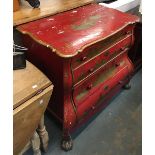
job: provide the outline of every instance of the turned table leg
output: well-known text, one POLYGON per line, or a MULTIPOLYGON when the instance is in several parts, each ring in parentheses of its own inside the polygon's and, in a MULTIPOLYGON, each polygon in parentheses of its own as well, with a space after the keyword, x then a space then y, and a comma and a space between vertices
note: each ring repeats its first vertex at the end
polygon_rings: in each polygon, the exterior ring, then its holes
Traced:
POLYGON ((46 130, 44 123, 44 115, 43 115, 40 122, 37 130, 41 141, 41 147, 44 152, 47 152, 48 147, 48 143, 49 139, 48 132, 46 130))
POLYGON ((31 139, 32 148, 34 153, 34 155, 41 155, 40 146, 40 139, 36 131, 35 131, 31 139))

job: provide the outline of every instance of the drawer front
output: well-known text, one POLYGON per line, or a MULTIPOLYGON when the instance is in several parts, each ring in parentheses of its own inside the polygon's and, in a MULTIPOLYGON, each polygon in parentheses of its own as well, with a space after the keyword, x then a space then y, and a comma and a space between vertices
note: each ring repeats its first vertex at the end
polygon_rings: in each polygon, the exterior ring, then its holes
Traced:
POLYGON ((129 47, 131 46, 132 36, 133 35, 131 35, 127 37, 111 47, 106 50, 102 52, 90 59, 86 62, 81 65, 80 65, 74 69, 73 70, 73 78, 74 84, 78 82, 91 74, 97 69, 103 65, 106 64, 107 61, 113 58, 123 51, 124 51, 124 49, 129 47))
POLYGON ((120 82, 125 79, 125 78, 129 73, 128 66, 125 66, 119 70, 113 77, 106 81, 97 88, 95 92, 89 95, 86 100, 83 100, 79 106, 77 108, 77 117, 79 121, 83 119, 91 110, 95 110, 95 109, 100 101, 101 100, 103 100, 107 93, 115 87, 113 86, 117 86, 119 83, 120 82))
MULTIPOLYGON (((91 76, 84 80, 79 84, 74 87, 73 97, 75 104, 77 108, 90 97, 93 93, 97 92, 100 87, 105 86, 106 86, 107 81, 111 79, 113 81, 113 79, 119 72, 123 72, 123 73, 120 73, 120 80, 125 77, 125 75, 128 75, 132 70, 132 66, 129 61, 127 56, 127 52, 124 52, 124 53, 115 59, 104 67, 102 68, 91 76), (125 74, 124 74, 124 70, 125 70, 125 74)), ((103 90, 101 91, 105 92, 109 91, 115 84, 114 82, 110 82, 112 83, 111 84, 103 90)))
POLYGON ((80 65, 84 63, 96 55, 102 52, 103 51, 104 51, 111 46, 115 44, 121 40, 132 34, 133 34, 133 27, 135 26, 131 25, 129 26, 128 26, 122 30, 107 38, 102 41, 100 41, 91 45, 82 51, 83 52, 77 55, 77 56, 72 59, 72 68, 74 69, 80 65))

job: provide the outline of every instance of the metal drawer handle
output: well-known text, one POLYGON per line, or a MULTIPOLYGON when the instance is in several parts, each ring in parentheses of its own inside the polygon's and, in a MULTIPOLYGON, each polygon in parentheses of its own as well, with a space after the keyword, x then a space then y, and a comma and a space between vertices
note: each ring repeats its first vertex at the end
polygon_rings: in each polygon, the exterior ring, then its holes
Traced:
POLYGON ((92 68, 88 70, 90 71, 88 72, 92 73, 94 70, 94 68, 92 68))
POLYGON ((127 31, 126 34, 131 34, 131 31, 127 31))
POLYGON ((104 56, 108 56, 110 52, 109 51, 105 51, 107 52, 104 52, 104 56))
POLYGON ((88 58, 85 56, 81 58, 81 61, 84 61, 88 58))
POLYGON ((116 63, 115 64, 116 67, 120 66, 120 63, 118 62, 116 63))
POLYGON ((94 106, 91 107, 93 111, 95 108, 95 106, 94 106))
POLYGON ((121 51, 124 51, 126 48, 127 47, 121 47, 121 51))
POLYGON ((89 90, 94 86, 91 84, 86 88, 89 90))
POLYGON ((121 47, 121 51, 129 50, 129 47, 127 46, 123 47, 121 47))
POLYGON ((104 90, 107 90, 109 87, 107 84, 104 88, 104 90))
POLYGON ((121 80, 117 83, 122 84, 124 82, 121 80))

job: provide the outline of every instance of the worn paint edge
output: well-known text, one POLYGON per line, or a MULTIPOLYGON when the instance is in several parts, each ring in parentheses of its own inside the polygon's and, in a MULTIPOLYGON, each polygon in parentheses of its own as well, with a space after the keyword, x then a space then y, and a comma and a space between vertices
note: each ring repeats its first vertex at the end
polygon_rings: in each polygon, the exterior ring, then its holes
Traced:
POLYGON ((28 35, 38 43, 46 47, 51 49, 52 51, 53 52, 57 54, 59 56, 65 58, 69 58, 74 56, 78 54, 79 53, 80 53, 86 48, 89 46, 90 46, 96 43, 104 40, 105 39, 106 39, 111 36, 120 31, 129 25, 132 24, 138 23, 140 21, 138 17, 137 21, 136 19, 135 22, 129 22, 120 28, 118 29, 113 33, 112 33, 109 35, 103 38, 99 39, 96 40, 92 42, 85 45, 78 50, 73 54, 70 54, 66 55, 61 53, 63 52, 61 52, 50 45, 38 39, 33 34, 26 31, 22 30, 21 29, 17 27, 16 29, 20 32, 25 35, 28 35))

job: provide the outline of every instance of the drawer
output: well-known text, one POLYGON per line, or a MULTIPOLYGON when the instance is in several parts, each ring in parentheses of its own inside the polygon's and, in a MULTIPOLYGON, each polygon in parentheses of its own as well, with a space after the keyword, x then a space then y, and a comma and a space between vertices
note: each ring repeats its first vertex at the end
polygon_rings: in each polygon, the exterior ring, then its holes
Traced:
POLYGON ((110 60, 122 52, 125 48, 129 48, 131 46, 132 36, 131 34, 130 36, 128 36, 122 40, 120 41, 116 44, 110 47, 104 51, 95 56, 84 63, 83 63, 74 69, 73 70, 73 78, 74 84, 78 82, 88 76, 92 74, 95 70, 99 68, 103 65, 107 63, 108 60, 110 60))
MULTIPOLYGON (((124 70, 122 75, 121 73, 122 78, 126 77, 124 76, 129 74, 128 73, 132 71, 133 68, 132 67, 129 61, 127 56, 127 52, 125 52, 119 56, 111 62, 110 61, 107 65, 96 72, 90 77, 84 80, 80 83, 74 86, 73 98, 75 103, 76 107, 79 107, 84 102, 94 93, 98 91, 98 89, 104 85, 106 85, 107 81, 111 79, 113 82, 113 78, 120 72, 126 68, 127 71, 125 73, 127 74, 124 74, 124 70)), ((103 91, 103 92, 107 92, 107 89, 108 91, 115 85, 112 85, 108 86, 108 89, 106 87, 103 91)))
POLYGON ((120 81, 125 80, 125 79, 129 73, 129 71, 128 66, 123 66, 115 75, 104 82, 97 88, 95 92, 90 94, 87 98, 87 99, 82 101, 81 104, 78 105, 77 110, 77 117, 79 121, 83 119, 90 111, 95 110, 95 109, 98 105, 99 101, 104 99, 107 93, 111 91, 114 87, 118 85, 120 81))
POLYGON ((84 63, 96 55, 102 52, 103 51, 104 51, 111 46, 115 44, 121 40, 132 34, 133 34, 133 30, 132 32, 134 26, 132 25, 130 25, 120 31, 114 34, 113 34, 107 38, 103 40, 99 41, 98 42, 93 44, 94 45, 91 45, 86 48, 82 52, 72 59, 72 68, 74 69, 80 65, 84 63))

